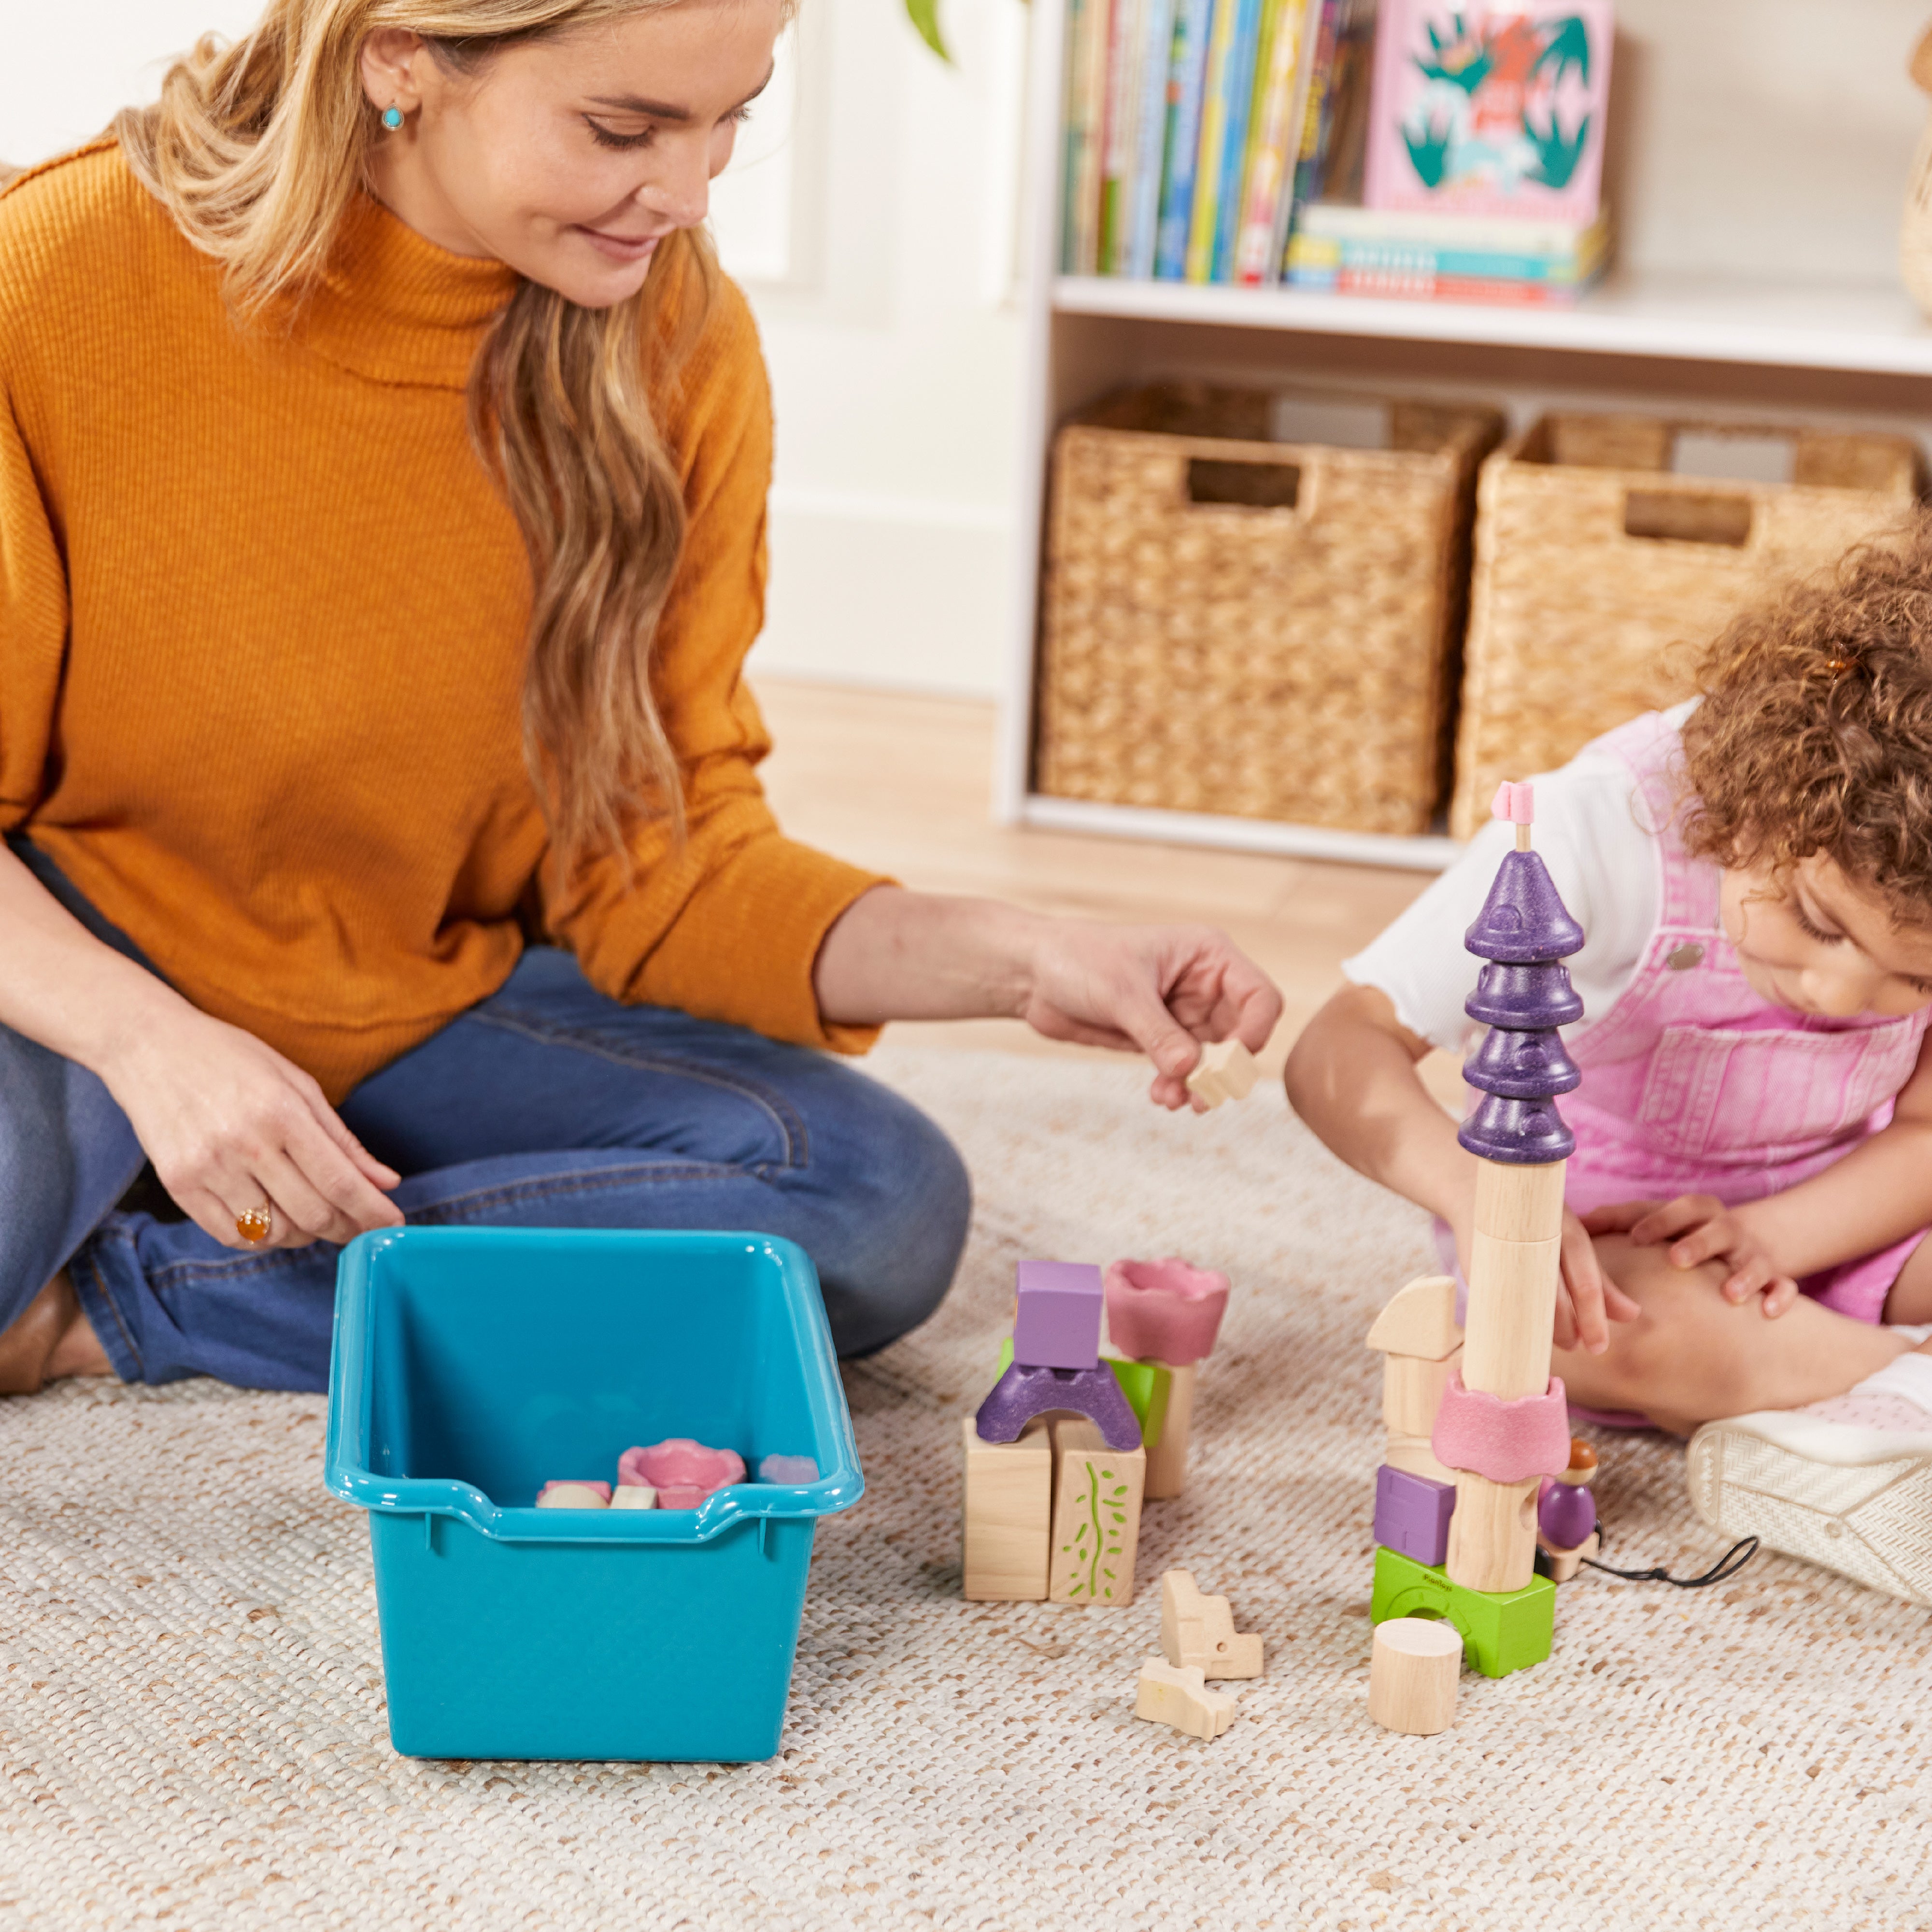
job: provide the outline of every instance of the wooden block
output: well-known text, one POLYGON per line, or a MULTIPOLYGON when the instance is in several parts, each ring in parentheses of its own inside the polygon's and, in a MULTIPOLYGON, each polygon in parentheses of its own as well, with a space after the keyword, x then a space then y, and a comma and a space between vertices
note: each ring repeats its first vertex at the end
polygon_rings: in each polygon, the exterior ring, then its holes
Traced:
POLYGON ((1386 1443, 1383 1460, 1388 1465, 1408 1473, 1454 1485, 1456 1473, 1441 1462, 1435 1456, 1428 1436, 1414 1436, 1390 1432, 1386 1443))
POLYGON ((1118 1607, 1130 1604, 1145 1476, 1145 1451, 1139 1447, 1124 1454, 1107 1448, 1099 1429, 1088 1420, 1058 1418, 1052 1421, 1054 1492, 1047 1595, 1051 1600, 1118 1607))
POLYGON ((1600 1533, 1593 1530, 1582 1544, 1572 1550, 1560 1550, 1543 1545, 1552 1582, 1561 1583, 1575 1577, 1586 1558, 1595 1558, 1600 1546, 1600 1533))
POLYGON ((1138 1718, 1166 1724, 1191 1736, 1208 1740, 1226 1732, 1235 1712, 1236 1700, 1232 1694, 1207 1690, 1202 1671, 1197 1668, 1177 1668, 1158 1658, 1144 1660, 1138 1680, 1135 1715, 1138 1718))
POLYGON ((1151 1499, 1176 1497, 1183 1492, 1188 1460, 1198 1364, 1166 1365, 1170 1381, 1165 1412, 1155 1444, 1146 1450, 1146 1498, 1151 1499))
POLYGON ((1462 1334, 1456 1321, 1456 1284, 1452 1276, 1438 1275, 1419 1277, 1403 1287, 1383 1309, 1369 1331, 1366 1345, 1373 1350, 1433 1360, 1444 1359, 1462 1344, 1462 1334))
POLYGON ((1207 1678, 1232 1680, 1258 1678, 1262 1672, 1262 1640, 1258 1633, 1237 1633, 1227 1598, 1201 1593, 1190 1572, 1177 1568, 1162 1573, 1161 1644, 1167 1663, 1178 1668, 1199 1668, 1207 1678))
POLYGON ((1376 1625, 1372 1641, 1369 1705, 1371 1719, 1385 1728, 1406 1734, 1430 1736, 1448 1730, 1454 1721, 1462 1649, 1462 1638, 1450 1623, 1435 1618, 1398 1618, 1376 1625))
POLYGON ((1537 1241, 1559 1235, 1562 1229, 1567 1163, 1560 1162, 1538 1165, 1508 1165, 1484 1160, 1478 1166, 1474 1228, 1502 1240, 1537 1241))
POLYGON ((1188 1090, 1211 1110, 1226 1100, 1243 1100, 1252 1089, 1260 1071, 1250 1052, 1238 1039, 1231 1039, 1204 1046, 1196 1067, 1185 1081, 1188 1090))
POLYGON ((1460 1351, 1438 1361, 1392 1354, 1384 1358, 1383 1415, 1385 1424, 1393 1435, 1427 1438, 1432 1432, 1444 1390, 1460 1360, 1460 1351))
POLYGON ((1534 1242, 1502 1242, 1479 1231, 1473 1238, 1461 1372, 1466 1386, 1511 1400, 1544 1394, 1549 1382, 1554 1310, 1559 1269, 1560 1238, 1534 1242))
POLYGON ((1490 1594, 1512 1592, 1527 1587, 1534 1577, 1538 1523, 1535 1504, 1542 1478, 1534 1476, 1512 1484, 1498 1484, 1471 1472, 1456 1473, 1457 1499, 1450 1522, 1445 1570, 1452 1582, 1467 1589, 1490 1594))
POLYGON ((1042 1600, 1047 1594, 1053 1482, 1053 1454, 1048 1425, 1044 1420, 1034 1421, 1013 1444, 988 1444, 978 1436, 974 1418, 968 1414, 962 1424, 966 1478, 963 1516, 963 1596, 970 1601, 1042 1600))
POLYGON ((547 1483, 536 1496, 535 1507, 542 1509, 603 1509, 610 1506, 609 1485, 602 1482, 557 1480, 547 1483))

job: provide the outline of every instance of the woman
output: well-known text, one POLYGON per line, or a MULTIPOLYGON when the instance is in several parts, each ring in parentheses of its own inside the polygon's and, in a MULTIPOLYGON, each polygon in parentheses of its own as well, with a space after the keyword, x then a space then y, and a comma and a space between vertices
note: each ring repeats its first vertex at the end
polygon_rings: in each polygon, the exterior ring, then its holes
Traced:
POLYGON ((1225 938, 1196 928, 1108 928, 905 891, 784 839, 754 776, 768 742, 740 671, 760 624, 771 418, 754 328, 698 228, 739 121, 768 77, 785 0, 279 0, 232 49, 204 42, 110 138, 14 181, 0 202, 0 1383, 17 1392, 69 1372, 317 1389, 325 1384, 336 1243, 397 1222, 752 1228, 797 1238, 815 1258, 840 1350, 874 1349, 925 1318, 947 1288, 965 1232, 968 1187, 950 1144, 914 1109, 818 1051, 860 1052, 888 1019, 1021 1013, 1045 1034, 1146 1052, 1156 1102, 1178 1107, 1201 1037, 1265 1040, 1280 1000, 1225 938), (186 1221, 123 1203, 146 1162, 186 1221))

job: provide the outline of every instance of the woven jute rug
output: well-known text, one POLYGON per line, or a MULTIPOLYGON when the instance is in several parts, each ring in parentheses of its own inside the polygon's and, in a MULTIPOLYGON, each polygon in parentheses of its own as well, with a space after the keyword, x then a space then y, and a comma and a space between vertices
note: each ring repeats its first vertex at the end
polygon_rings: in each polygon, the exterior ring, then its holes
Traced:
MULTIPOLYGON (((365 1525, 320 1486, 323 1402, 192 1383, 156 1391, 81 1383, 0 1405, 4 1844, 0 1924, 56 1927, 922 1928, 1924 1928, 1932 1924, 1932 1631, 1925 1612, 1790 1562, 1761 1557, 1730 1585, 1690 1593, 1586 1576, 1562 1589, 1552 1660, 1495 1683, 1466 1673, 1455 1728, 1430 1740, 1383 1733, 1366 1716, 1372 1478, 1380 1440, 1378 1366, 1360 1340, 1378 1302, 1430 1259, 1421 1217, 1341 1170, 1292 1120, 1276 1088, 1202 1119, 1157 1114, 1128 1065, 886 1048, 874 1065, 955 1132, 976 1174, 979 1215, 958 1289, 926 1328, 847 1376, 869 1492, 820 1531, 782 1755, 750 1766, 412 1762, 389 1748, 365 1525), (1220 1348, 1204 1371, 1189 1493, 1147 1509, 1135 1604, 1118 1612, 959 1600, 958 1419, 990 1382, 1016 1258, 1175 1253, 1226 1269, 1237 1285, 1220 1348), (1157 1650, 1159 1574, 1184 1564, 1267 1640, 1266 1677, 1242 1685, 1232 1729, 1206 1744, 1130 1716, 1138 1664, 1157 1650)), ((1718 1546, 1688 1511, 1680 1448, 1649 1436, 1604 1439, 1600 1502, 1623 1559, 1702 1570, 1718 1546)))

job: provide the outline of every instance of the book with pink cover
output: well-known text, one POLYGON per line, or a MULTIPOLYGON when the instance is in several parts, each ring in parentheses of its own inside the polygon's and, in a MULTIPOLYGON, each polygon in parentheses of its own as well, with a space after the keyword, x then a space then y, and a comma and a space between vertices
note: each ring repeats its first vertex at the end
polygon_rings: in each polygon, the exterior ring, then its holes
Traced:
POLYGON ((1544 3, 1446 4, 1446 0, 1383 0, 1378 31, 1364 197, 1368 207, 1558 219, 1587 224, 1598 211, 1613 27, 1612 0, 1544 0, 1544 3))

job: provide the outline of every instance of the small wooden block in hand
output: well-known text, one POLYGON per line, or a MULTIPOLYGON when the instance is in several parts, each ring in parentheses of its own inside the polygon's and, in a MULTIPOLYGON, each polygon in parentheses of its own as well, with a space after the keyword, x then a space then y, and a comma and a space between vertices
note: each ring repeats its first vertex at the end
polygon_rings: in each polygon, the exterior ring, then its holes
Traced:
POLYGON ((1144 1660, 1138 1682, 1135 1715, 1140 1718, 1166 1724, 1189 1735, 1208 1740, 1227 1730, 1236 1711, 1236 1699, 1230 1694, 1208 1690, 1199 1668, 1177 1668, 1158 1658, 1144 1660))
POLYGON ((1453 1626, 1441 1620, 1396 1617, 1376 1627, 1373 1634, 1369 1702, 1369 1715, 1383 1727, 1407 1734, 1430 1736, 1445 1730, 1453 1724, 1462 1653, 1462 1639, 1453 1626))
POLYGON ((1259 1068, 1246 1046, 1237 1037, 1204 1046, 1196 1065, 1185 1081, 1188 1090, 1210 1111, 1226 1100, 1244 1099, 1252 1088, 1259 1075, 1259 1068))
POLYGON ((1227 1598, 1200 1592, 1190 1573, 1175 1568, 1162 1574, 1161 1642, 1166 1663, 1178 1669, 1199 1668, 1207 1678, 1230 1680, 1257 1678, 1262 1672, 1262 1640, 1258 1633, 1236 1633, 1227 1598))

